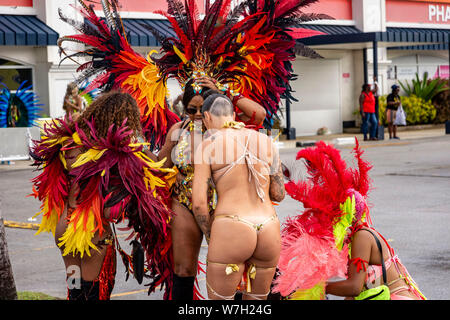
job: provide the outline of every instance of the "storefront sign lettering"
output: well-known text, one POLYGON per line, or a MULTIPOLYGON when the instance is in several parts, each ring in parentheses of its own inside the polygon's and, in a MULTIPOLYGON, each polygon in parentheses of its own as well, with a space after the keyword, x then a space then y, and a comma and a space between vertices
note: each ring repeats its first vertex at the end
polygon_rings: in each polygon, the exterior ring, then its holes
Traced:
POLYGON ((450 21, 450 6, 446 5, 429 5, 428 7, 429 17, 429 21, 434 22, 445 22, 450 21))

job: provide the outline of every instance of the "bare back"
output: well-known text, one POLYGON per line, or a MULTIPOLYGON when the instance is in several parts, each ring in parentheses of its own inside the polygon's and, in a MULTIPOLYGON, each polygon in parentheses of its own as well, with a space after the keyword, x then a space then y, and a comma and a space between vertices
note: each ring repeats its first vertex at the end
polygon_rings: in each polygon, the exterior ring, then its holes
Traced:
POLYGON ((213 180, 215 184, 219 198, 215 213, 216 215, 225 214, 239 214, 239 216, 255 216, 266 217, 274 214, 275 212, 271 203, 269 193, 271 167, 273 163, 273 143, 269 137, 253 130, 243 129, 226 129, 220 131, 210 138, 212 141, 211 146, 211 168, 213 180))

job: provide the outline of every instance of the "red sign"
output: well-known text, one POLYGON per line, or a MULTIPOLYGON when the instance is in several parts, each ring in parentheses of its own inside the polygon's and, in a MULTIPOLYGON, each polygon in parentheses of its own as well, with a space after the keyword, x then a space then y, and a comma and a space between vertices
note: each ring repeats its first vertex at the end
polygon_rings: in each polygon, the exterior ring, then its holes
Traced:
POLYGON ((314 3, 307 7, 302 11, 309 13, 317 13, 326 14, 332 17, 336 20, 352 20, 352 0, 319 0, 318 2, 314 3))
POLYGON ((450 0, 439 0, 435 1, 429 0, 420 0, 422 1, 414 0, 386 0, 386 18, 387 22, 423 23, 430 24, 450 24, 450 0))
MULTIPOLYGON (((319 0, 319 1, 310 5, 302 11, 310 13, 313 12, 327 14, 338 20, 352 20, 352 0, 319 0)), ((119 0, 120 8, 120 12, 132 12, 151 13, 158 10, 167 11, 167 0, 119 0)), ((200 14, 204 12, 204 0, 196 0, 198 8, 200 14)), ((94 9, 99 10, 102 9, 100 4, 96 4, 94 9)), ((213 3, 212 0, 209 2, 213 3)), ((15 1, 9 0, 13 2, 15 1)))
POLYGON ((0 6, 10 6, 17 7, 15 6, 24 7, 33 7, 33 0, 0 0, 0 6))
MULTIPOLYGON (((138 12, 151 13, 160 10, 167 11, 168 6, 166 0, 119 0, 120 12, 138 12)), ((204 0, 196 0, 197 5, 200 13, 204 12, 204 0)), ((95 5, 95 10, 102 10, 101 4, 95 5)))

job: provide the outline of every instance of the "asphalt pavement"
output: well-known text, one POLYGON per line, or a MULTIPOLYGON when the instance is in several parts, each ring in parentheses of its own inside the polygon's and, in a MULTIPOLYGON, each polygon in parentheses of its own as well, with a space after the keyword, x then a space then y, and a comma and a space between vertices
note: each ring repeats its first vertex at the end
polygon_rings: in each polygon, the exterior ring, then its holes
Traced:
MULTIPOLYGON (((374 187, 369 196, 372 218, 375 228, 384 235, 401 259, 427 298, 434 300, 450 300, 450 232, 450 135, 446 135, 443 130, 422 130, 424 132, 402 133, 402 140, 387 140, 361 143, 365 152, 364 156, 375 166, 371 172, 374 187)), ((37 291, 61 298, 66 296, 65 274, 62 259, 51 234, 35 235, 36 230, 8 227, 6 231, 10 258, 18 291, 37 291)), ((5 220, 23 223, 40 223, 40 216, 34 221, 30 218, 40 210, 38 201, 28 195, 31 191, 30 179, 36 175, 29 166, 30 161, 18 161, 13 164, 0 166, 0 194, 2 215, 5 220)), ((124 268, 119 258, 115 287, 111 298, 115 300, 130 299, 142 300, 149 299, 155 300, 162 299, 163 293, 158 291, 148 296, 145 285, 140 285, 132 278, 125 282, 124 268)), ((301 163, 295 162, 296 148, 292 141, 284 141, 280 153, 283 162, 294 168, 294 173, 300 177, 304 174, 304 168, 301 163)), ((339 138, 348 138, 352 135, 314 137, 314 140, 323 140, 336 143, 346 161, 351 165, 354 159, 350 154, 352 147, 348 139, 335 140, 339 138)), ((300 214, 302 206, 293 199, 287 197, 276 209, 282 223, 290 215, 300 214)), ((119 230, 119 239, 123 248, 129 252, 131 248, 125 239, 129 232, 119 230)), ((205 275, 201 274, 198 278, 201 291, 205 295, 205 275)), ((205 262, 207 247, 204 241, 200 254, 200 260, 205 262)))

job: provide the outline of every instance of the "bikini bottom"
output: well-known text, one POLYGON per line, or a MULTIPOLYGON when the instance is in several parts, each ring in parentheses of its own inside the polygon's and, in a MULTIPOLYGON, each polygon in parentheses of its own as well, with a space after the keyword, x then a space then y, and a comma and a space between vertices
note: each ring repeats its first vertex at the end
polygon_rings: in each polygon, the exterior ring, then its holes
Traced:
MULTIPOLYGON (((401 292, 405 292, 406 291, 411 293, 412 294, 417 296, 414 292, 414 291, 410 286, 406 285, 402 285, 402 286, 390 290, 390 299, 393 300, 415 300, 414 298, 400 294, 401 292)), ((404 276, 399 278, 389 283, 389 286, 396 282, 401 280, 405 280, 404 276)))
MULTIPOLYGON (((270 289, 267 293, 260 294, 252 293, 251 284, 251 280, 255 278, 257 269, 274 269, 278 266, 266 267, 261 267, 257 266, 253 263, 248 261, 244 263, 245 267, 243 277, 243 286, 237 287, 244 294, 253 298, 257 300, 263 300, 270 293, 270 289)), ((246 224, 253 228, 258 234, 266 224, 278 218, 275 214, 270 217, 262 222, 263 223, 256 224, 246 219, 240 217, 236 215, 221 215, 215 216, 214 220, 221 218, 226 218, 246 224)), ((239 268, 238 264, 229 263, 229 264, 224 263, 214 262, 207 260, 206 263, 209 264, 213 264, 225 266, 226 275, 230 275, 234 272, 238 272, 239 268)), ((236 291, 233 295, 227 296, 222 295, 218 293, 212 288, 211 284, 206 281, 206 284, 213 294, 222 299, 227 300, 233 300, 236 293, 236 291)))
POLYGON ((221 218, 226 218, 231 219, 235 221, 241 222, 250 226, 258 233, 259 231, 263 229, 264 225, 276 219, 277 219, 277 215, 273 213, 273 215, 265 220, 261 223, 260 224, 256 224, 246 219, 242 218, 237 215, 218 215, 214 217, 214 221, 221 218))

